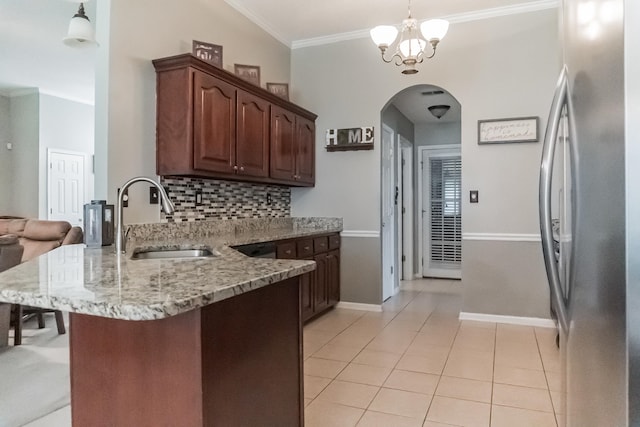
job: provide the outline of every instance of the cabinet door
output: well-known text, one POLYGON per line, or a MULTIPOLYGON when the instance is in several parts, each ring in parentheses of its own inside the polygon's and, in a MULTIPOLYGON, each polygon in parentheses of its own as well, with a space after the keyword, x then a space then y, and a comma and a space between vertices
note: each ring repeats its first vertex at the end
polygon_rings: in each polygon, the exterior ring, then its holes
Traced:
POLYGON ((267 177, 269 172, 269 145, 270 103, 239 89, 237 95, 237 125, 236 156, 237 174, 261 177, 267 177))
POLYGON ((327 283, 328 301, 328 305, 333 306, 340 300, 340 250, 334 250, 327 253, 327 283))
POLYGON ((211 76, 195 71, 194 76, 194 118, 193 141, 194 148, 193 168, 197 170, 233 173, 236 164, 235 151, 236 129, 235 125, 236 119, 236 89, 231 85, 211 76))
POLYGON ((315 126, 314 122, 298 116, 296 120, 296 174, 295 174, 297 182, 315 185, 315 126))
POLYGON ((316 262, 315 287, 315 314, 329 307, 329 301, 327 269, 327 254, 323 253, 315 256, 314 259, 316 262))
POLYGON ((295 156, 296 116, 294 114, 274 105, 271 110, 271 148, 270 171, 270 177, 274 179, 294 180, 295 170, 295 156))
MULTIPOLYGON (((305 321, 312 317, 313 317, 315 308, 315 272, 311 272, 300 276, 301 296, 301 302, 302 320, 305 321)), ((306 258, 310 260, 313 260, 313 258, 306 258)))

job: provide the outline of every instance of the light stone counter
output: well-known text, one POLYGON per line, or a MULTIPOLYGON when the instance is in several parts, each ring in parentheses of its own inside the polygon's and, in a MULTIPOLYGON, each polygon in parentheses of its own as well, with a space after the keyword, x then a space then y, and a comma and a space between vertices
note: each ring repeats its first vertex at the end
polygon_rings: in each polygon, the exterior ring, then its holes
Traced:
POLYGON ((229 246, 338 232, 342 230, 342 220, 332 218, 288 218, 280 219, 221 221, 186 223, 144 224, 132 225, 126 255, 116 256, 113 246, 95 249, 79 245, 63 246, 0 274, 0 301, 125 320, 153 320, 172 316, 315 270, 314 261, 250 258, 234 250, 229 246), (137 248, 170 247, 208 247, 216 253, 215 257, 190 259, 136 260, 129 259, 137 248))

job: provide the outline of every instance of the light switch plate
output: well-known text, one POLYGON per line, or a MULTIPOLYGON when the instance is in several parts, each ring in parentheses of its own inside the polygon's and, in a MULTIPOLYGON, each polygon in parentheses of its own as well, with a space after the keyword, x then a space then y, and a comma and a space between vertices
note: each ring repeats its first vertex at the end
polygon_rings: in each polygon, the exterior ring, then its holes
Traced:
POLYGON ((470 193, 470 203, 478 203, 479 201, 479 194, 478 190, 471 190, 470 193))

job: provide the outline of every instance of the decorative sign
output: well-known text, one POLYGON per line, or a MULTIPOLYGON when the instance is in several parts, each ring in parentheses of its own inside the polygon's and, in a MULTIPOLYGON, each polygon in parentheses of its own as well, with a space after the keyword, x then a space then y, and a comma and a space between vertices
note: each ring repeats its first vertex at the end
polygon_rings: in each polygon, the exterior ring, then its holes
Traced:
POLYGON ((192 45, 192 51, 195 56, 209 63, 218 67, 223 67, 222 58, 222 46, 196 40, 193 40, 192 45))
POLYGON ((534 142, 538 141, 538 127, 539 117, 524 117, 522 118, 496 119, 494 120, 482 120, 478 121, 478 144, 510 143, 521 142, 534 142))
POLYGON ((374 127, 362 127, 360 128, 336 129, 328 129, 326 132, 326 147, 327 151, 338 151, 361 150, 373 150, 374 132, 374 127))

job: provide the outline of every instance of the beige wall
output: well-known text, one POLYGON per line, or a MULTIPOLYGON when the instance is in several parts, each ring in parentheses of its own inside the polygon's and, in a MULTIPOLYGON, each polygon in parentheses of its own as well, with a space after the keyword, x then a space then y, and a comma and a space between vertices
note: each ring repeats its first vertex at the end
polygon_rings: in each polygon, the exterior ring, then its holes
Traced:
POLYGON ((549 288, 546 284, 546 278, 540 242, 488 241, 464 240, 463 245, 464 260, 462 269, 463 285, 463 312, 511 316, 521 316, 539 318, 550 318, 549 288))
POLYGON ((12 178, 11 174, 12 170, 12 166, 13 152, 7 149, 7 143, 11 142, 10 119, 10 97, 0 95, 0 215, 9 213, 9 208, 11 189, 12 178))
POLYGON ((39 103, 39 162, 41 173, 39 179, 39 218, 47 218, 47 199, 48 195, 47 176, 48 149, 52 149, 77 153, 82 153, 85 157, 85 174, 86 178, 85 187, 85 203, 93 198, 93 178, 91 158, 94 152, 94 106, 44 94, 40 94, 39 103))
MULTIPOLYGON (((470 206, 464 196, 463 233, 537 233, 537 182, 541 143, 477 146, 477 121, 481 119, 526 116, 540 116, 543 129, 559 68, 557 11, 553 9, 456 24, 452 25, 435 58, 420 65, 420 72, 412 76, 401 75, 399 67, 382 63, 377 50, 369 39, 360 39, 297 49, 292 52, 292 85, 303 106, 319 114, 317 122, 317 186, 313 189, 295 189, 292 193, 292 215, 343 216, 345 229, 380 231, 380 111, 394 95, 405 88, 419 84, 431 84, 447 90, 462 104, 461 132, 463 168, 463 195, 470 189, 479 189, 481 203, 470 206), (376 144, 374 151, 326 153, 323 141, 326 128, 376 126, 376 144)), ((473 271, 464 270, 465 291, 474 287, 473 271)), ((346 265, 342 268, 364 269, 380 263, 372 258, 360 265, 346 265)), ((500 260, 493 260, 496 270, 510 272, 513 266, 500 260)), ((361 289, 361 283, 345 284, 361 289)), ((360 296, 354 291, 353 302, 360 296)))
MULTIPOLYGON (((102 0, 97 14, 99 37, 106 26, 109 30, 108 40, 102 40, 98 61, 97 80, 101 86, 96 93, 96 141, 102 146, 96 150, 99 174, 96 196, 115 202, 117 188, 129 178, 140 175, 155 177, 155 72, 151 62, 152 59, 190 52, 193 39, 215 43, 223 46, 224 67, 232 71, 234 62, 261 66, 261 81, 263 88, 266 82, 288 82, 290 71, 290 50, 251 22, 222 0, 185 0, 181 1, 165 0, 102 0)), ((137 185, 130 189, 131 202, 126 214, 125 222, 159 221, 158 205, 149 205, 147 185, 137 185)))
POLYGON ((12 215, 37 218, 39 213, 38 199, 40 169, 39 164, 39 93, 35 91, 21 96, 11 96, 11 132, 13 145, 12 156, 12 180, 11 199, 7 214, 12 215))

